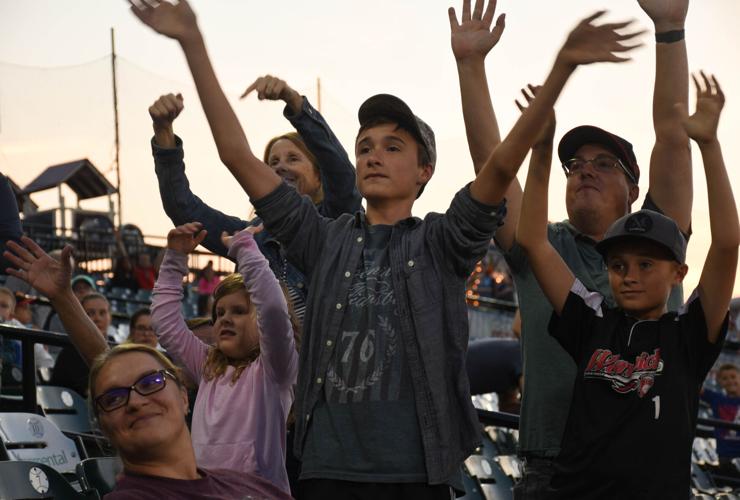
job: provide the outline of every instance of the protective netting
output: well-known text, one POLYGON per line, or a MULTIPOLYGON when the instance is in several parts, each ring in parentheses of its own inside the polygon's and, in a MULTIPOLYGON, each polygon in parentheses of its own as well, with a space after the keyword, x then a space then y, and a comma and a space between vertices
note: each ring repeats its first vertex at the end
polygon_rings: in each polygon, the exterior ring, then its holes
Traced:
MULTIPOLYGON (((116 186, 113 96, 110 55, 85 64, 55 68, 39 68, 0 63, 0 169, 23 188, 48 166, 83 158, 87 158, 116 186)), ((149 142, 152 136, 151 122, 147 109, 160 94, 182 92, 186 108, 174 124, 175 131, 184 141, 187 170, 194 191, 208 203, 224 212, 247 218, 252 210, 245 195, 219 160, 209 128, 192 83, 172 80, 141 68, 124 58, 117 57, 117 76, 123 221, 137 224, 145 234, 164 235, 171 225, 161 206, 149 142)), ((243 89, 226 89, 256 154, 262 156, 264 146, 271 137, 293 129, 282 115, 283 102, 259 102, 254 95, 244 101, 237 98, 243 89)), ((354 141, 354 115, 328 96, 324 84, 322 91, 322 111, 331 121, 343 143, 352 145, 354 141)), ((57 190, 50 190, 33 195, 33 200, 43 209, 59 206, 57 190)), ((317 80, 290 83, 317 106, 317 80)), ((108 200, 103 198, 81 202, 84 209, 108 211, 108 200)), ((76 198, 66 186, 62 189, 67 208, 75 205, 76 198)))

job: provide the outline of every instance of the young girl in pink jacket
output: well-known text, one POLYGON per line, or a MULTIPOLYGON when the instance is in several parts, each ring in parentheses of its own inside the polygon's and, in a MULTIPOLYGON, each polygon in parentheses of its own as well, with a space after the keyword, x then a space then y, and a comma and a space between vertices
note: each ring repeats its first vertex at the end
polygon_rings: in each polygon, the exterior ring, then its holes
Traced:
POLYGON ((222 240, 229 249, 229 256, 237 260, 239 273, 226 277, 214 292, 213 320, 216 345, 209 346, 200 341, 186 326, 181 307, 183 278, 188 275, 187 256, 204 238, 206 232, 199 223, 189 223, 171 230, 168 236, 168 247, 153 294, 152 319, 160 343, 172 357, 184 367, 199 385, 192 420, 192 438, 198 466, 207 469, 227 469, 256 473, 271 481, 286 492, 290 491, 285 467, 286 439, 286 423, 293 400, 293 385, 296 381, 298 361, 295 339, 296 330, 282 289, 253 238, 256 228, 250 227, 231 237, 223 233, 222 240))

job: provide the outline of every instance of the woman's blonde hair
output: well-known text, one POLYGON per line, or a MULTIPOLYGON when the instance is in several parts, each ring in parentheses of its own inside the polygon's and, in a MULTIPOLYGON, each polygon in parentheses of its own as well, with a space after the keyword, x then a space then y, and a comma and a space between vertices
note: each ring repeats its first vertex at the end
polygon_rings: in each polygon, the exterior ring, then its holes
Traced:
MULTIPOLYGON (((287 140, 294 144, 307 158, 316 170, 318 172, 320 171, 320 167, 315 156, 308 148, 300 135, 295 132, 289 132, 282 135, 274 137, 268 142, 265 148, 263 159, 264 162, 269 165, 269 159, 271 150, 274 144, 280 140, 287 140)), ((323 185, 320 183, 319 189, 313 197, 313 203, 320 203, 323 199, 323 185)))
MULTIPOLYGON (((259 343, 258 342, 249 354, 244 358, 236 360, 228 357, 215 346, 209 347, 203 371, 204 380, 216 379, 224 375, 229 365, 233 366, 234 370, 231 377, 231 382, 235 383, 247 367, 259 357, 260 353, 259 343)), ((212 322, 215 326, 217 315, 217 304, 225 296, 240 292, 244 294, 246 298, 250 314, 257 314, 250 297, 245 287, 243 276, 239 273, 234 273, 225 277, 219 284, 213 292, 212 322)), ((295 316, 292 303, 285 287, 281 281, 281 286, 288 308, 289 315, 294 334, 297 350, 299 339, 299 324, 295 316)))
POLYGON ((90 367, 88 383, 88 391, 90 404, 92 408, 92 414, 97 417, 98 413, 95 399, 97 396, 94 392, 95 384, 102 368, 112 359, 124 354, 135 352, 141 352, 149 355, 156 359, 162 367, 172 373, 177 384, 180 388, 184 387, 181 370, 168 358, 161 352, 147 345, 130 343, 128 344, 121 344, 110 349, 97 356, 90 367))

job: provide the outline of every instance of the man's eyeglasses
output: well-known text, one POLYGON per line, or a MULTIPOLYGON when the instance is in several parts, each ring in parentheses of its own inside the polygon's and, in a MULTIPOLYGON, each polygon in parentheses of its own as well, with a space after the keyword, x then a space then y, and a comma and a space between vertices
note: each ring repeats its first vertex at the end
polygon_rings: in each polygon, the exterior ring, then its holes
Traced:
POLYGON ((110 389, 94 399, 98 408, 106 412, 110 412, 127 404, 129 400, 131 389, 143 396, 147 396, 160 391, 165 388, 167 375, 177 382, 176 376, 166 369, 164 369, 145 375, 138 380, 130 387, 121 387, 110 389))
POLYGON ((597 172, 603 173, 607 173, 616 168, 620 168, 632 183, 637 184, 635 177, 624 165, 619 159, 611 156, 601 155, 591 159, 574 158, 567 161, 562 164, 564 170, 567 177, 580 173, 585 167, 589 162, 597 172))

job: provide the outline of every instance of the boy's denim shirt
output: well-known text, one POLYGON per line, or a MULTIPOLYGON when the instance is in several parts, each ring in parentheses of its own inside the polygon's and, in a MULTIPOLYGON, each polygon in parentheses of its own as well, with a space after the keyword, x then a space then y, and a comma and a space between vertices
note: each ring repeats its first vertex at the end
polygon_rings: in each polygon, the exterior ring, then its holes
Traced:
MULTIPOLYGON (((248 225, 260 224, 259 218, 247 221, 223 213, 209 206, 192 193, 185 171, 183 141, 176 136, 176 148, 161 148, 152 141, 152 149, 162 202, 166 213, 176 226, 194 221, 200 222, 209 231, 202 245, 215 254, 228 258, 228 250, 219 239, 222 231, 233 233, 243 229, 248 225)), ((320 114, 304 97, 301 112, 291 115, 286 105, 283 113, 302 137, 307 147, 315 156, 319 165, 324 198, 317 208, 324 217, 335 218, 344 213, 353 213, 362 209, 361 198, 355 184, 355 170, 346 152, 320 114)), ((304 275, 288 262, 280 245, 266 230, 256 235, 255 239, 277 277, 306 298, 307 284, 304 275)))
MULTIPOLYGON (((429 484, 439 484, 448 479, 480 442, 480 427, 471 399, 465 365, 468 337, 467 307, 465 301, 465 281, 478 261, 485 255, 491 238, 505 216, 505 201, 495 207, 475 202, 466 186, 455 196, 446 214, 429 213, 424 219, 409 218, 394 224, 389 245, 392 280, 401 322, 401 335, 412 380, 429 484)), ((282 243, 292 263, 309 278, 309 291, 303 331, 295 406, 296 416, 295 453, 300 457, 312 410, 320 395, 333 348, 338 344, 338 336, 352 278, 362 254, 366 220, 362 212, 331 220, 320 215, 307 197, 302 197, 284 183, 271 193, 253 203, 266 228, 282 243)))

